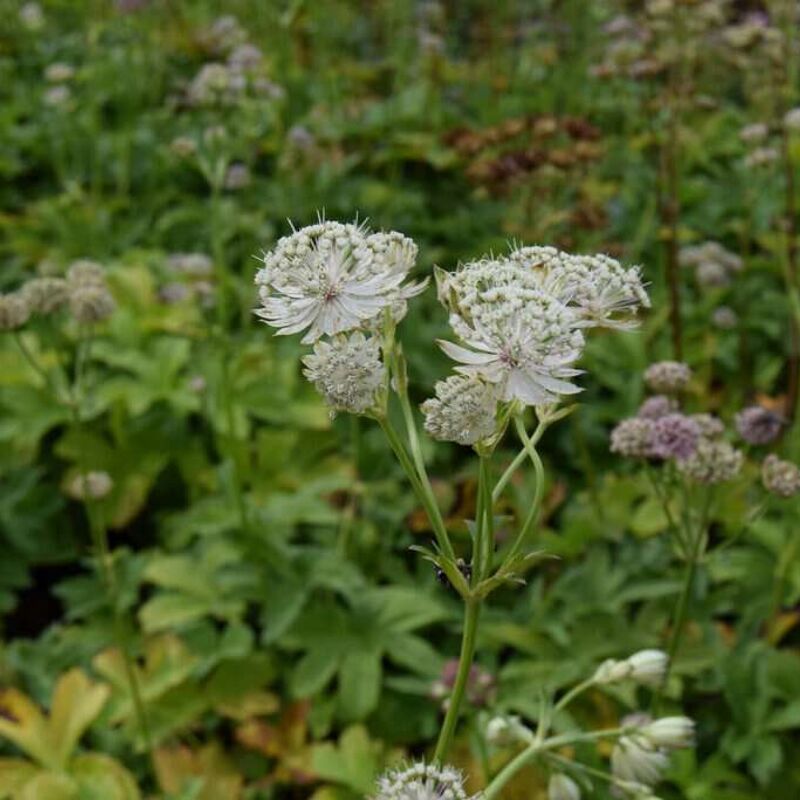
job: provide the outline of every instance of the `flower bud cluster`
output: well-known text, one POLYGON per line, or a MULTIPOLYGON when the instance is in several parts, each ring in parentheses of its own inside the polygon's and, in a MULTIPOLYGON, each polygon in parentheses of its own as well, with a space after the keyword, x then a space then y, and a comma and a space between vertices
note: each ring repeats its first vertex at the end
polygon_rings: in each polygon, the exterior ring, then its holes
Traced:
POLYGON ((225 61, 212 61, 205 63, 191 81, 186 91, 186 103, 196 107, 232 107, 249 97, 274 100, 282 98, 285 93, 283 89, 268 78, 265 69, 265 60, 260 49, 246 40, 246 35, 233 17, 221 17, 209 33, 210 48, 219 56, 228 55, 225 61))
POLYGON ((734 275, 742 271, 743 265, 741 257, 729 251, 716 241, 708 241, 698 245, 692 245, 681 248, 679 255, 679 261, 682 266, 694 269, 697 282, 702 288, 722 288, 729 285, 734 275))
POLYGON ((368 337, 358 331, 351 334, 341 334, 326 341, 320 340, 315 343, 313 353, 303 358, 305 376, 318 390, 332 410, 361 414, 376 410, 380 390, 384 384, 386 371, 382 362, 379 339, 375 336, 368 337))
POLYGON ((101 265, 89 260, 79 260, 71 264, 67 272, 68 300, 70 311, 78 323, 89 325, 102 321, 109 317, 115 309, 116 305, 105 280, 105 270, 101 265))
POLYGON ((786 422, 782 415, 761 406, 756 405, 745 408, 735 416, 735 426, 742 439, 750 445, 762 445, 771 443, 778 438, 786 422))
POLYGON ((464 787, 464 776, 460 771, 448 765, 430 764, 419 762, 406 767, 390 770, 378 779, 376 792, 370 800, 471 800, 464 787))
POLYGON ((496 429, 496 413, 498 402, 497 390, 495 386, 477 377, 455 374, 435 385, 435 397, 424 402, 421 407, 425 417, 424 428, 435 439, 455 442, 462 445, 473 445, 492 436, 496 429))
POLYGON ((90 471, 75 476, 69 483, 67 487, 67 494, 74 499, 83 500, 101 500, 108 496, 113 489, 114 484, 112 479, 108 473, 104 471, 90 471))
POLYGON ((789 498, 800 492, 800 468, 792 462, 783 460, 774 454, 769 454, 764 460, 762 466, 762 481, 766 490, 771 493, 783 498, 789 498))

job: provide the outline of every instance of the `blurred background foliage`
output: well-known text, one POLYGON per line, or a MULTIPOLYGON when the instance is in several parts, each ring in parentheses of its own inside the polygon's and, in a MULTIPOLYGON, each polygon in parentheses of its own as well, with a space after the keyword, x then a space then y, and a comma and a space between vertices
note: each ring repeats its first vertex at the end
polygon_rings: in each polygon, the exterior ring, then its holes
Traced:
MULTIPOLYGON (((0 289, 10 292, 35 275, 58 275, 79 258, 104 264, 117 309, 97 330, 84 366, 85 401, 80 425, 23 357, 11 333, 0 339, 0 797, 207 800, 301 797, 342 800, 370 793, 377 772, 400 757, 422 755, 435 733, 458 645, 459 604, 409 546, 428 543, 432 532, 374 425, 355 418, 332 419, 299 372, 300 344, 275 337, 252 317, 254 254, 318 215, 404 231, 420 244, 419 275, 519 242, 549 244, 641 263, 655 302, 640 332, 598 335, 587 350, 580 409, 547 435, 542 451, 552 477, 537 543, 559 557, 535 568, 522 590, 497 592, 485 616, 471 707, 457 754, 478 789, 498 763, 478 733, 489 709, 535 716, 542 690, 566 686, 602 659, 661 644, 680 581, 662 515, 641 475, 608 453, 608 430, 642 401, 641 371, 649 362, 672 355, 667 284, 670 224, 682 246, 717 240, 744 261, 732 281, 708 286, 684 266, 679 273, 683 357, 696 371, 688 405, 726 417, 754 398, 780 407, 791 374, 790 306, 784 286, 787 180, 800 162, 800 138, 789 139, 784 160, 754 157, 743 127, 776 122, 774 96, 796 92, 793 74, 781 85, 750 50, 737 63, 716 38, 696 45, 683 78, 677 122, 660 69, 608 68, 620 51, 613 21, 643 14, 640 2, 568 0, 329 0, 192 0, 44 0, 39 4, 0 0, 0 289), (87 468, 109 474, 114 489, 97 504, 109 534, 118 587, 112 605, 94 569, 87 509, 67 491, 71 477, 87 468), (665 136, 678 125, 679 219, 666 216, 665 136), (120 651, 118 628, 136 659, 150 742, 141 737, 120 651)), ((797 505, 784 502, 745 527, 752 476, 728 489, 711 528, 717 547, 701 568, 690 625, 671 691, 701 728, 697 752, 680 758, 663 797, 697 800, 795 800, 800 790, 800 569, 797 505)), ((431 291, 415 303, 400 332, 412 369, 412 394, 421 402, 447 366, 432 344, 447 322, 431 291)), ((442 509, 465 543, 477 485, 468 451, 441 444, 427 451, 442 509)), ((82 333, 74 321, 45 319, 22 330, 21 341, 49 369, 72 374, 82 333)), ((636 704, 635 696, 589 694, 576 711, 599 724, 636 704)), ((771 9, 759 1, 721 4, 729 29, 771 9)), ((530 769, 508 797, 544 798, 544 777, 530 769)), ((521 477, 505 513, 523 515, 532 487, 521 477)), ((678 11, 688 19, 702 3, 685 2, 678 11)), ((782 446, 797 457, 791 433, 782 446)))

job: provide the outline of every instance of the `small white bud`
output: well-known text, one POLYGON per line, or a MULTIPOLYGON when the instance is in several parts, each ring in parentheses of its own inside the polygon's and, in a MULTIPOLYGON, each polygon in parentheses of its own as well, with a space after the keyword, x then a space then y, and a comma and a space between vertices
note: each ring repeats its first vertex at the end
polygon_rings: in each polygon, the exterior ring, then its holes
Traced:
POLYGON ((658 686, 663 680, 667 670, 668 656, 663 651, 652 649, 639 651, 623 661, 610 659, 602 663, 596 671, 593 679, 596 684, 607 684, 629 679, 646 686, 658 686))
POLYGON ((570 778, 563 774, 555 774, 551 776, 548 787, 548 800, 580 800, 581 794, 579 786, 570 778))
POLYGON ((533 738, 533 732, 523 724, 518 716, 496 716, 491 719, 487 725, 486 734, 487 740, 491 743, 497 746, 507 746, 521 741, 530 742, 533 738))
POLYGON ((641 728, 640 734, 645 737, 656 747, 675 749, 690 747, 693 745, 695 728, 693 720, 682 716, 660 718, 641 728))
POLYGON ((636 682, 648 686, 658 686, 664 681, 669 661, 667 654, 662 651, 654 649, 648 649, 637 652, 628 658, 627 662, 630 666, 630 677, 636 682))

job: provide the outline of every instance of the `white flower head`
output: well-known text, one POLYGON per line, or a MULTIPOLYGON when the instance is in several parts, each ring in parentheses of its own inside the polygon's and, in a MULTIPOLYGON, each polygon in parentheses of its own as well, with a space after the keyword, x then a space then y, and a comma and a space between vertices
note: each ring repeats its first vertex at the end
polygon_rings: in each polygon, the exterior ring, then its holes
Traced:
POLYGON ((312 354, 303 358, 305 376, 311 381, 333 410, 361 414, 367 412, 376 405, 379 391, 385 380, 385 368, 381 360, 380 342, 377 337, 366 337, 361 331, 347 335, 340 335, 328 341, 317 341, 312 354))
POLYGON ((371 800, 470 800, 464 788, 464 777, 460 771, 447 765, 442 766, 420 762, 404 768, 392 770, 384 774, 378 781, 377 792, 371 800))
POLYGON ((421 407, 425 417, 424 428, 434 439, 456 442, 463 445, 472 445, 493 435, 496 430, 497 390, 495 386, 479 378, 459 374, 438 382, 435 387, 436 397, 425 401, 421 407))
POLYGON ((405 300, 420 293, 427 283, 402 285, 415 262, 417 247, 411 239, 395 232, 370 233, 364 226, 323 221, 299 230, 279 240, 275 248, 263 256, 263 266, 254 279, 259 288, 261 307, 254 312, 283 335, 305 331, 303 343, 313 342, 325 335, 333 335, 364 327, 389 307, 395 320, 405 314, 405 300))
POLYGON ((465 346, 447 342, 440 342, 445 353, 459 363, 458 371, 468 375, 479 376, 497 385, 500 399, 504 401, 518 400, 527 405, 543 405, 557 402, 560 395, 577 393, 580 389, 568 380, 581 373, 572 366, 582 353, 584 341, 577 315, 552 294, 542 289, 540 280, 532 271, 523 269, 508 259, 485 259, 464 265, 454 273, 437 273, 439 297, 450 310, 450 324, 465 346))

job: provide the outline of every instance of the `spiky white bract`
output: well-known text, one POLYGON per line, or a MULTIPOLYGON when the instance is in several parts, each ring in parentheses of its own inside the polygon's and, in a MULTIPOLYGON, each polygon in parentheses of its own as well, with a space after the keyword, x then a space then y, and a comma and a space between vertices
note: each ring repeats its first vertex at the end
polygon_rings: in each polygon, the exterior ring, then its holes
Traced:
POLYGON ((447 765, 442 766, 420 762, 404 768, 392 770, 384 774, 378 781, 377 792, 371 800, 470 800, 464 788, 464 777, 460 771, 447 765))
POLYGON ((496 429, 497 390, 495 386, 479 378, 458 374, 438 382, 435 387, 436 396, 424 402, 421 407, 425 416, 424 429, 435 439, 454 442, 464 445, 472 445, 493 435, 496 429))
POLYGON ((305 376, 313 383, 332 410, 361 414, 366 413, 376 405, 378 393, 385 380, 385 368, 381 360, 380 342, 377 337, 368 337, 358 331, 351 334, 341 334, 328 341, 316 341, 313 353, 303 358, 305 376))
POLYGON ((454 273, 437 272, 439 297, 450 310, 450 324, 463 343, 439 342, 445 353, 461 365, 456 369, 464 374, 481 377, 498 386, 499 399, 505 401, 517 400, 527 405, 543 405, 557 402, 560 396, 581 391, 568 380, 581 373, 572 366, 582 352, 584 341, 577 315, 553 295, 543 290, 537 277, 507 259, 485 259, 463 265, 454 273))
POLYGON ((396 232, 372 233, 362 225, 322 221, 281 238, 275 248, 263 256, 263 266, 257 273, 255 281, 259 288, 261 307, 254 312, 283 335, 306 331, 302 342, 310 344, 324 335, 333 335, 357 329, 376 319, 388 306, 396 319, 405 312, 405 301, 423 290, 426 282, 403 285, 416 260, 417 248, 412 240, 396 232))

